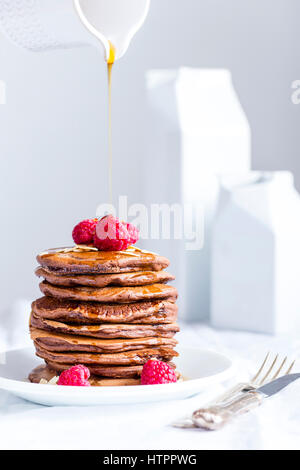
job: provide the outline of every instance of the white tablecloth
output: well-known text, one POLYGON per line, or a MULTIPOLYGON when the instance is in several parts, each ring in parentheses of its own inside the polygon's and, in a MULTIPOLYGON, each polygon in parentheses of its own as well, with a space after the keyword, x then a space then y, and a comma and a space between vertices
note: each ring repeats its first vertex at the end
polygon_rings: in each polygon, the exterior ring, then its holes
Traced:
MULTIPOLYGON (((202 394, 187 400, 157 404, 116 406, 104 406, 85 408, 73 407, 53 408, 40 406, 22 400, 0 390, 0 449, 103 449, 107 450, 158 449, 229 449, 300 449, 300 380, 291 385, 278 395, 265 401, 262 407, 238 419, 228 427, 218 432, 207 432, 196 429, 178 429, 171 426, 172 422, 211 400, 214 395, 218 395, 228 384, 213 387, 202 394)), ((234 381, 245 378, 254 372, 267 351, 275 351, 298 359, 300 355, 300 336, 295 334, 294 337, 274 337, 245 333, 216 331, 204 325, 183 326, 179 339, 182 344, 215 350, 226 354, 235 360, 238 375, 234 381)), ((10 331, 11 325, 2 323, 0 315, 0 344, 21 346, 23 334, 19 334, 12 339, 10 331)), ((16 327, 20 331, 20 321, 16 327)), ((299 365, 295 370, 300 372, 299 365)))

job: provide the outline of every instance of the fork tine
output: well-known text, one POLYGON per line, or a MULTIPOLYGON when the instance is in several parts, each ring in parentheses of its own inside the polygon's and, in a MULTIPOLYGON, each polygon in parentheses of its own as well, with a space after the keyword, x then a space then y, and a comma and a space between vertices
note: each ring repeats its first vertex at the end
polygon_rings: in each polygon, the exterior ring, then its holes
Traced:
POLYGON ((286 375, 288 375, 291 371, 294 366, 296 361, 294 360, 289 368, 285 374, 286 375))
POLYGON ((287 357, 285 357, 280 366, 278 370, 274 375, 272 379, 273 380, 275 380, 279 375, 281 371, 287 360, 287 357))
POLYGON ((266 363, 269 357, 270 353, 271 352, 268 352, 263 362, 256 375, 252 378, 251 383, 255 383, 262 371, 263 370, 266 363))
POLYGON ((274 367, 276 362, 277 362, 278 358, 279 355, 277 354, 273 362, 268 370, 266 374, 263 378, 259 383, 260 386, 264 384, 272 371, 274 367))
POLYGON ((265 367, 266 363, 269 358, 270 354, 270 353, 269 351, 265 358, 263 362, 258 371, 251 381, 251 383, 257 382, 256 381, 262 372, 264 367, 265 367))

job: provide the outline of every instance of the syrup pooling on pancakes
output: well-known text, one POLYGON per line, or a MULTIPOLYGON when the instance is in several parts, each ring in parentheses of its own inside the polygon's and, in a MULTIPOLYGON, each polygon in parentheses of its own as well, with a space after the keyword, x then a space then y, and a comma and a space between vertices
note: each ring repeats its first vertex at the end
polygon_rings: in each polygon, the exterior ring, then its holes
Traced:
POLYGON ((37 256, 37 260, 40 265, 52 272, 63 274, 71 273, 78 274, 101 274, 99 273, 109 274, 125 272, 150 271, 160 271, 168 267, 169 263, 168 259, 159 255, 133 247, 123 251, 107 251, 63 252, 52 249, 45 252, 37 256))

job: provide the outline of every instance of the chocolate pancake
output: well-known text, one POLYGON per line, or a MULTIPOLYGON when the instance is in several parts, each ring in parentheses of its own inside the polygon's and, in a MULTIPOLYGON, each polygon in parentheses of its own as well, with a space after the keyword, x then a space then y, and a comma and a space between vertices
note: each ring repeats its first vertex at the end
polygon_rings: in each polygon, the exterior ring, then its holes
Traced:
MULTIPOLYGON (((121 386, 140 385, 140 378, 109 378, 97 377, 92 374, 89 380, 91 386, 121 386)), ((30 382, 39 384, 42 379, 49 381, 54 377, 58 376, 57 375, 56 371, 47 365, 41 365, 37 367, 30 373, 28 378, 30 382)))
POLYGON ((178 356, 178 353, 171 347, 163 346, 159 347, 147 348, 139 350, 129 351, 117 353, 109 353, 101 354, 95 353, 55 352, 45 349, 34 342, 37 355, 46 361, 50 361, 65 364, 81 364, 89 366, 90 364, 99 365, 141 365, 145 363, 150 359, 156 359, 164 361, 170 361, 174 357, 178 356))
POLYGON ((131 302, 164 299, 171 299, 176 300, 177 296, 177 290, 175 287, 164 284, 154 284, 146 286, 124 287, 117 287, 95 288, 86 286, 84 287, 68 287, 54 286, 46 281, 42 281, 39 286, 42 293, 47 296, 55 297, 61 299, 85 301, 92 301, 104 303, 127 303, 131 302))
POLYGON ((96 274, 103 273, 108 274, 113 273, 132 272, 145 270, 150 271, 160 271, 164 269, 170 264, 166 258, 153 253, 147 252, 134 247, 131 247, 124 251, 107 252, 103 251, 68 252, 66 253, 57 251, 56 249, 52 249, 37 256, 38 263, 43 267, 53 272, 58 273, 89 274, 96 274))
MULTIPOLYGON (((143 367, 142 365, 126 366, 103 366, 89 365, 89 369, 92 375, 105 377, 116 378, 136 378, 140 376, 142 372, 143 367)), ((57 376, 63 371, 70 368, 70 364, 62 364, 56 363, 52 361, 47 361, 48 366, 53 370, 56 371, 57 376)), ((174 369, 176 368, 175 364, 171 362, 167 363, 174 369)))
POLYGON ((153 337, 162 336, 167 338, 172 337, 180 330, 178 325, 174 323, 162 325, 111 324, 91 325, 75 325, 44 319, 31 314, 31 326, 38 329, 71 335, 88 336, 94 338, 106 339, 123 338, 130 338, 153 337))
POLYGON ((42 277, 47 281, 53 285, 69 287, 80 286, 98 287, 99 288, 110 286, 137 286, 148 285, 158 283, 165 283, 173 280, 176 278, 165 271, 144 271, 128 273, 110 274, 56 274, 42 267, 38 267, 35 272, 38 277, 42 277))
POLYGON ((178 308, 176 304, 168 300, 148 302, 141 302, 120 305, 114 304, 105 304, 62 300, 49 297, 43 297, 32 303, 32 309, 36 317, 53 320, 64 321, 68 323, 86 324, 117 323, 146 324, 166 324, 176 322, 178 308))
POLYGON ((144 349, 148 347, 160 347, 162 346, 175 347, 178 342, 172 338, 154 337, 146 338, 124 339, 101 339, 61 334, 57 334, 34 328, 30 329, 31 338, 37 345, 49 351, 62 352, 82 352, 109 353, 130 351, 144 349))

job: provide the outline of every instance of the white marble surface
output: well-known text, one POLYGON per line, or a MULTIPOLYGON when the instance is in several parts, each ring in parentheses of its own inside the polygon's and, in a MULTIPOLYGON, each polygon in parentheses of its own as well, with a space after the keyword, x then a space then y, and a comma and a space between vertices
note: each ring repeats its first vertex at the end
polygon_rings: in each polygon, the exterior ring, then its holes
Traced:
MULTIPOLYGON (((172 422, 206 403, 221 392, 229 383, 215 387, 196 397, 182 401, 158 404, 121 406, 105 406, 85 408, 66 407, 62 408, 49 408, 26 402, 0 390, 0 449, 7 449, 131 449, 283 449, 300 449, 300 380, 276 396, 265 401, 262 407, 236 420, 232 425, 218 432, 207 432, 196 429, 178 429, 171 426, 172 422)), ((254 372, 267 351, 276 351, 283 355, 287 354, 292 358, 299 358, 299 364, 294 370, 300 371, 300 336, 270 337, 255 334, 217 331, 203 325, 183 326, 179 339, 182 343, 224 352, 235 360, 238 374, 235 380, 245 378, 254 372)))

